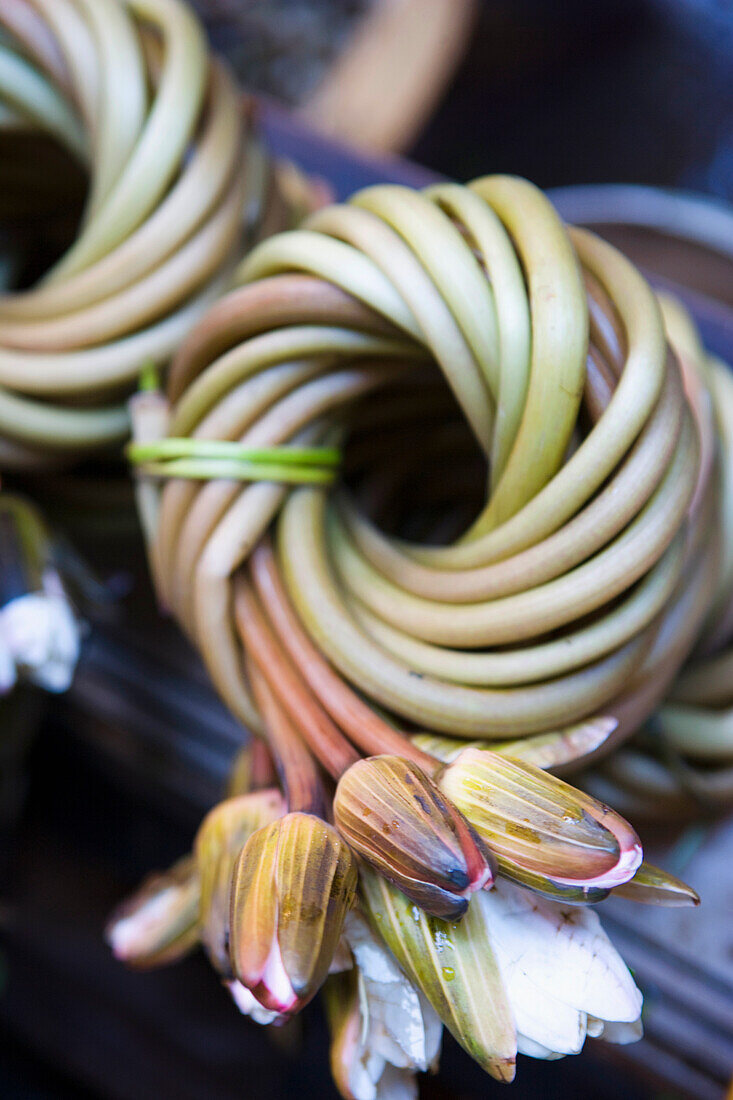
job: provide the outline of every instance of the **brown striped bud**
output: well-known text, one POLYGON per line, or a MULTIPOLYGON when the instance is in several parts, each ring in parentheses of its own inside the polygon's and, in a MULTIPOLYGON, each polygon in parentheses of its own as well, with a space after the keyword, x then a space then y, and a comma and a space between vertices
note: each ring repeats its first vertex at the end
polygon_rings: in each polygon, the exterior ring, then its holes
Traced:
POLYGON ((275 789, 267 789, 227 799, 215 806, 204 819, 195 838, 194 849, 201 885, 200 910, 201 939, 213 966, 226 978, 230 976, 228 944, 231 878, 236 859, 252 833, 286 813, 286 805, 280 792, 275 789))
POLYGON ((497 857, 499 873, 546 896, 570 902, 593 902, 603 899, 610 890, 630 880, 642 861, 641 845, 635 832, 620 815, 590 796, 531 764, 520 763, 490 751, 468 749, 440 775, 440 788, 459 807, 497 857))
POLYGON ((238 981, 252 992, 263 1007, 282 1014, 294 1014, 312 998, 325 980, 340 937, 346 913, 353 902, 357 883, 356 864, 349 848, 333 827, 313 815, 293 812, 252 834, 235 864, 231 890, 230 943, 231 967, 238 981))
POLYGON ((445 919, 459 919, 466 911, 470 894, 494 881, 488 853, 473 828, 433 782, 417 765, 399 756, 383 755, 359 761, 345 772, 338 785, 334 802, 335 824, 352 848, 368 863, 426 912, 445 919))

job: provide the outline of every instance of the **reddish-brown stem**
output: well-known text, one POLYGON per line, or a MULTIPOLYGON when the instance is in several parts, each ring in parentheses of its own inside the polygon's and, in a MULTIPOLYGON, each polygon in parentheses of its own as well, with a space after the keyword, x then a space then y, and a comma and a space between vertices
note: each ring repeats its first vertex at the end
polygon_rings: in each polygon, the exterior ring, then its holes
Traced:
POLYGON ((275 767, 268 744, 261 738, 255 737, 252 742, 251 773, 251 789, 258 790, 272 786, 275 775, 275 767))
POLYGON ((359 758, 353 747, 321 707, 307 685, 291 663, 268 623, 257 598, 247 578, 241 573, 235 582, 235 618, 238 630, 250 658, 260 671, 280 704, 313 753, 327 771, 336 779, 359 758))
POLYGON ((279 703, 252 657, 247 655, 247 669, 253 694, 265 725, 269 745, 279 776, 290 812, 300 811, 326 818, 326 803, 322 781, 313 757, 279 703))
POLYGON ((381 719, 337 674, 317 650, 306 634, 286 594, 269 540, 263 540, 256 548, 250 560, 252 577, 260 600, 279 639, 291 660, 324 708, 358 747, 370 755, 386 753, 399 755, 411 760, 431 775, 437 768, 435 759, 415 746, 404 736, 381 719))

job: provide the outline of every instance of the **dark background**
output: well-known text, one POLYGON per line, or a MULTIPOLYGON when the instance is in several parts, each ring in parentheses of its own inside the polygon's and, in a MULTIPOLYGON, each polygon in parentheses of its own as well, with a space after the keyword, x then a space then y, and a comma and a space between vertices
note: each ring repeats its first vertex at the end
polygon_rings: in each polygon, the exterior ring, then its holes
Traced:
POLYGON ((572 0, 484 0, 470 51, 441 108, 409 154, 418 161, 462 180, 495 171, 521 173, 543 187, 600 182, 631 182, 696 189, 733 200, 733 8, 727 0, 572 0))

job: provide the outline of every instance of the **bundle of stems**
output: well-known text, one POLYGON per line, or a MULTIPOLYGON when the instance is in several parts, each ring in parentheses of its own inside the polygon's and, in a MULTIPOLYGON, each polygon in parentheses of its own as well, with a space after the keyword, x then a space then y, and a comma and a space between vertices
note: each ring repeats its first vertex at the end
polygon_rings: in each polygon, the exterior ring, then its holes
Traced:
POLYGON ((289 202, 283 197, 273 166, 258 143, 228 69, 210 54, 203 31, 191 8, 181 0, 10 0, 0 6, 0 219, 8 228, 0 291, 18 281, 29 286, 0 294, 0 464, 25 468, 59 462, 118 445, 130 431, 125 401, 145 361, 163 364, 227 284, 235 264, 248 246, 269 232, 292 224, 289 202), (35 269, 39 218, 57 250, 50 268, 40 275, 35 269))
MULTIPOLYGON (((170 481, 162 493, 155 549, 156 577, 162 599, 198 645, 219 690, 235 714, 256 731, 263 727, 244 672, 233 594, 241 568, 277 517, 275 567, 304 630, 323 661, 397 726, 444 760, 464 742, 535 743, 543 761, 553 743, 563 763, 628 736, 654 708, 696 639, 718 576, 720 548, 710 516, 716 490, 705 423, 685 390, 684 365, 666 341, 659 305, 644 279, 617 251, 588 232, 565 228, 544 196, 524 181, 492 176, 465 187, 445 184, 417 193, 395 186, 377 186, 313 215, 302 229, 263 241, 238 268, 239 288, 216 305, 178 353, 169 376, 170 436, 237 441, 248 447, 341 443, 345 470, 337 488, 294 488, 268 483, 170 481)), ((708 399, 701 380, 698 405, 708 399)))
POLYGON ((577 766, 628 737, 652 712, 696 643, 726 572, 719 534, 718 437, 710 378, 665 335, 661 306, 643 278, 615 249, 589 233, 567 228, 542 193, 524 180, 496 176, 417 192, 397 186, 374 186, 255 247, 236 272, 238 287, 212 307, 174 357, 162 404, 165 438, 142 432, 129 452, 143 474, 151 563, 158 594, 200 651, 223 699, 272 756, 277 785, 228 797, 204 819, 189 857, 145 885, 112 921, 108 937, 119 957, 142 966, 171 961, 200 941, 242 1011, 263 1023, 288 1019, 325 986, 333 1032, 332 1067, 342 1095, 359 1099, 414 1096, 413 1072, 434 1062, 442 1022, 490 1074, 511 1081, 517 1051, 544 1058, 580 1050, 586 1033, 625 1043, 640 1036, 641 995, 588 907, 614 891, 648 904, 696 904, 691 888, 645 862, 634 829, 611 808, 546 771, 577 766), (399 1000, 421 1041, 407 1044, 402 1011, 383 1019, 383 1006, 399 1000))

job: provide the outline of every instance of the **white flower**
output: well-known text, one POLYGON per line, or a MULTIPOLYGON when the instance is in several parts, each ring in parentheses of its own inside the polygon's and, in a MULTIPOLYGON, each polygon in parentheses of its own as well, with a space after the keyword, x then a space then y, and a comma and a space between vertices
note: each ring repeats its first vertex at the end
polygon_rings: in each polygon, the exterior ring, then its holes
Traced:
POLYGON ((10 601, 0 612, 0 622, 4 641, 12 656, 19 673, 37 685, 51 692, 63 692, 70 686, 80 649, 78 624, 64 596, 45 592, 27 593, 10 601))
POLYGON ((353 909, 346 918, 344 936, 353 954, 358 976, 358 1034, 353 1035, 354 1045, 349 1068, 348 1088, 354 1100, 411 1100, 418 1094, 413 1072, 426 1070, 436 1063, 440 1048, 442 1025, 437 1015, 424 997, 406 978, 389 952, 371 930, 365 919, 353 909))
POLYGON ((640 1039, 642 997, 628 969, 603 930, 597 913, 588 907, 565 906, 499 879, 492 890, 476 894, 470 903, 481 908, 514 1016, 519 1052, 540 1058, 553 1058, 580 1052, 587 1034, 620 1044, 640 1039))
POLYGON ((248 1016, 255 1022, 262 1025, 268 1025, 281 1018, 277 1012, 269 1010, 260 1004, 248 988, 238 981, 234 980, 225 983, 230 994, 240 1012, 244 1015, 248 1016))

